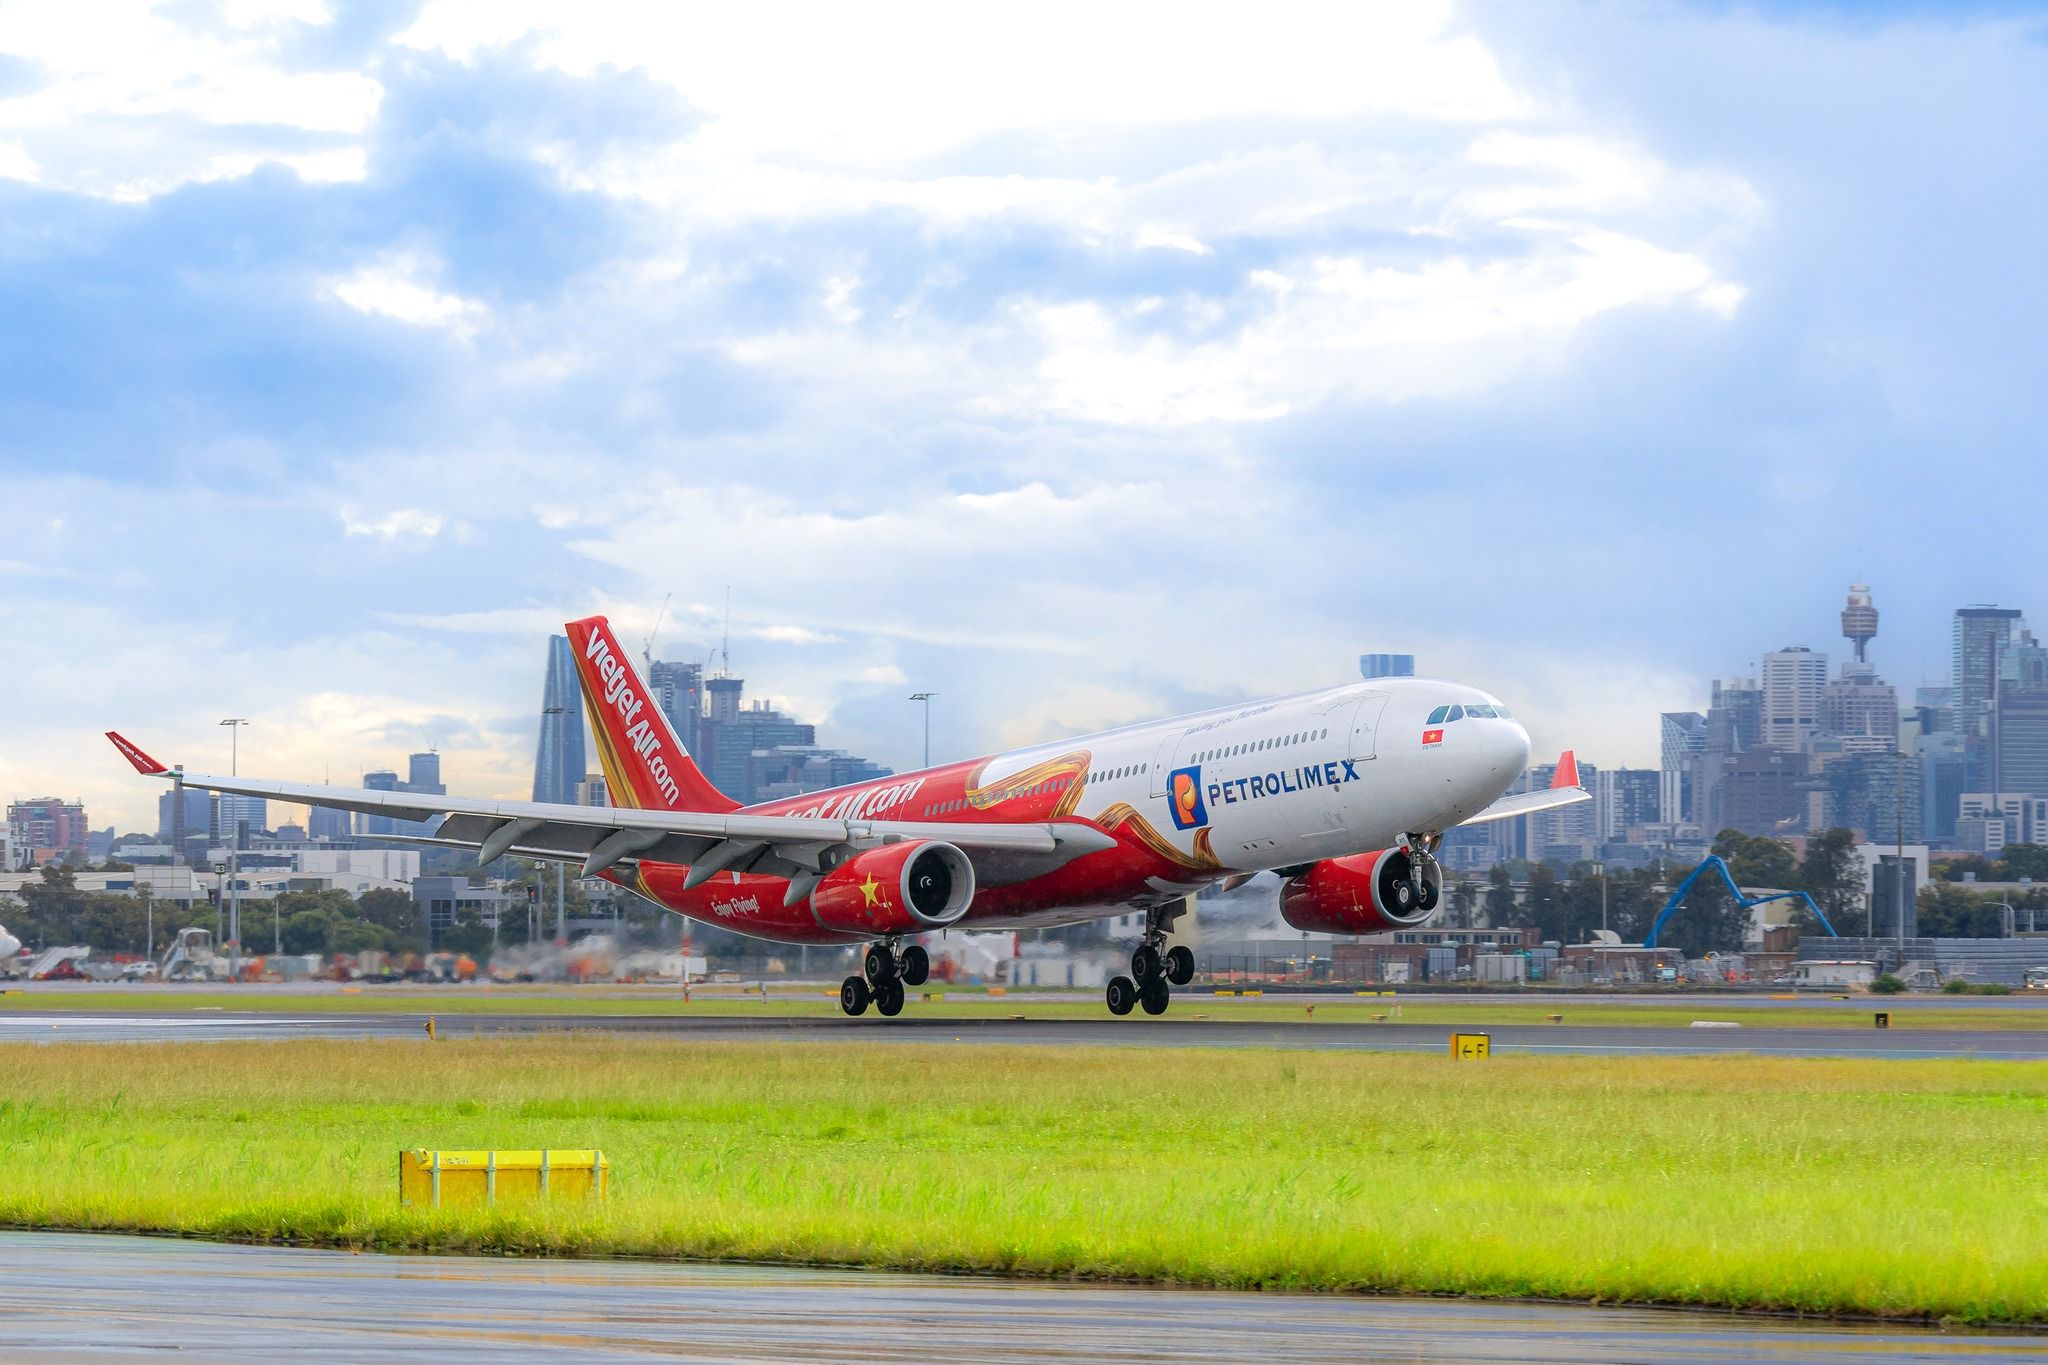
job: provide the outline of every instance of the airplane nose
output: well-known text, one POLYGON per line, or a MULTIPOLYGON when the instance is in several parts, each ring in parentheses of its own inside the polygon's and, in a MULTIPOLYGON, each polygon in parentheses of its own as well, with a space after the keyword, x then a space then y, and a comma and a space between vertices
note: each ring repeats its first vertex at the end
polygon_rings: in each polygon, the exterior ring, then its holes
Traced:
POLYGON ((1500 769, 1510 775, 1518 775, 1526 769, 1531 750, 1530 738, 1521 723, 1510 720, 1501 725, 1497 742, 1500 750, 1500 769))

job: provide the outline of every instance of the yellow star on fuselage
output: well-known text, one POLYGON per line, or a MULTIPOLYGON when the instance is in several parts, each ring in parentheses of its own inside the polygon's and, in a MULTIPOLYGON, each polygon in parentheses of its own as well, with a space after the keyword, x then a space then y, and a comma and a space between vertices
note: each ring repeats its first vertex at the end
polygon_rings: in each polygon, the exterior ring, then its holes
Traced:
POLYGON ((866 881, 859 886, 864 896, 864 907, 874 906, 881 903, 880 893, 882 888, 880 883, 870 874, 866 881))

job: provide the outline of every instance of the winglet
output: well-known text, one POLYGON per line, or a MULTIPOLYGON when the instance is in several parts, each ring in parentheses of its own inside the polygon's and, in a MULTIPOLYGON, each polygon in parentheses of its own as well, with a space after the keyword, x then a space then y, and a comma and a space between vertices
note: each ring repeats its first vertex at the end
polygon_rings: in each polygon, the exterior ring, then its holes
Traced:
POLYGON ((129 762, 143 775, 161 775, 169 770, 165 766, 145 753, 132 743, 116 732, 108 731, 106 736, 129 762))
POLYGON ((1574 750, 1566 750, 1561 755, 1556 766, 1554 777, 1550 785, 1553 790, 1579 787, 1580 783, 1574 750))

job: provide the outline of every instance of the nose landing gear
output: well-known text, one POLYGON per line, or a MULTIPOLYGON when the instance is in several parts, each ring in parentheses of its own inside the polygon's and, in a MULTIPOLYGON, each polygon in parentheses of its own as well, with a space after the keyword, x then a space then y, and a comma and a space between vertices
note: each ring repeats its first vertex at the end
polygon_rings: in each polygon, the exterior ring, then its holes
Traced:
POLYGON ((1106 1002, 1111 1014, 1121 1017, 1129 1014, 1134 1007, 1142 1007, 1147 1015, 1163 1015, 1170 1001, 1170 986, 1190 984, 1194 974, 1193 952, 1183 944, 1166 950, 1163 945, 1173 921, 1188 910, 1186 901, 1148 908, 1146 929, 1138 947, 1132 952, 1131 975, 1113 977, 1106 988, 1106 1002))
POLYGON ((843 1012, 854 1017, 864 1014, 871 1002, 884 1017, 893 1017, 900 1013, 905 1002, 905 988, 923 985, 929 979, 929 956, 924 948, 915 944, 903 946, 893 938, 869 945, 863 958, 863 975, 847 977, 842 983, 840 1001, 843 1012))

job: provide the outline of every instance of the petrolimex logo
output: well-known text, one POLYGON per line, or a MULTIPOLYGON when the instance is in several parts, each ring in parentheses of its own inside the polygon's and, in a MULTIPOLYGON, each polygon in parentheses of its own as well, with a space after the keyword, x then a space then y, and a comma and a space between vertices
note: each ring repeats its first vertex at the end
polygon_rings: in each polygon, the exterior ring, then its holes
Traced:
POLYGON ((1168 789, 1170 809, 1176 828, 1183 830, 1195 829, 1206 825, 1208 821, 1200 778, 1200 767, 1197 765, 1173 770, 1169 776, 1168 789))

